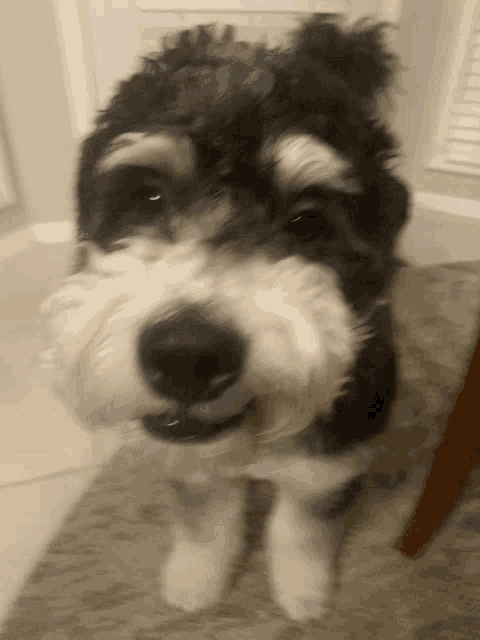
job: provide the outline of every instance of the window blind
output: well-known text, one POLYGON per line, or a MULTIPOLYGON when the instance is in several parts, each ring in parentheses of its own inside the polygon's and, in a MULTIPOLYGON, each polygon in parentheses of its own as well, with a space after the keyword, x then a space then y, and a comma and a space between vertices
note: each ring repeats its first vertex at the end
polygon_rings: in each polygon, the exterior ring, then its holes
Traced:
POLYGON ((480 12, 475 19, 467 50, 467 54, 464 63, 457 92, 451 109, 447 140, 447 152, 443 162, 452 166, 452 170, 463 168, 470 168, 473 173, 480 173, 480 12))

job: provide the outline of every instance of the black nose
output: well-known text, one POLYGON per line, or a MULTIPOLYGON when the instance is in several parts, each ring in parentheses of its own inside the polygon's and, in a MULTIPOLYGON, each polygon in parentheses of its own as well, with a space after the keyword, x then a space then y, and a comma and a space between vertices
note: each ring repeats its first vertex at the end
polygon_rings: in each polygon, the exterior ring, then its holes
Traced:
POLYGON ((240 377, 245 359, 246 345, 241 336, 230 328, 215 324, 204 317, 198 309, 188 309, 174 318, 164 322, 160 322, 145 330, 140 338, 139 345, 140 366, 151 388, 162 395, 175 399, 186 406, 200 402, 211 401, 218 397, 240 377))

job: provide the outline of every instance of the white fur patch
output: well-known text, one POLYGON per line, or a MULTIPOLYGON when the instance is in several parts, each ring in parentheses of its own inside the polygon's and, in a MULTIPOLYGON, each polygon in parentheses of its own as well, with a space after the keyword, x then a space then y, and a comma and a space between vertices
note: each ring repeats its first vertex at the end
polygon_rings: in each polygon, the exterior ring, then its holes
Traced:
POLYGON ((304 188, 310 185, 324 186, 349 193, 356 193, 360 191, 360 186, 356 180, 348 176, 348 171, 351 167, 350 163, 328 144, 319 142, 314 136, 306 134, 292 133, 280 137, 271 146, 266 148, 266 159, 270 158, 274 161, 276 181, 286 190, 293 188, 304 188))
MULTIPOLYGON (((192 514, 178 514, 178 520, 174 525, 174 545, 159 575, 161 594, 169 604, 190 612, 196 611, 216 603, 221 597, 232 569, 232 565, 239 552, 243 533, 243 520, 245 505, 245 487, 232 487, 227 483, 221 483, 205 495, 208 502, 205 509, 192 514)), ((180 512, 181 507, 176 505, 180 512)))
POLYGON ((254 478, 272 481, 282 490, 301 499, 306 499, 311 496, 321 496, 325 497, 332 493, 340 490, 345 486, 356 476, 364 472, 369 466, 373 459, 373 453, 369 447, 359 445, 350 453, 339 458, 323 457, 309 457, 304 454, 278 454, 259 451, 257 460, 248 466, 246 470, 249 476, 254 478))
POLYGON ((335 580, 334 569, 334 548, 331 531, 328 525, 319 521, 308 520, 301 508, 288 493, 280 493, 269 519, 266 532, 267 556, 273 598, 292 620, 303 622, 320 618, 326 614, 332 598, 335 580))
POLYGON ((144 380, 138 364, 137 338, 148 325, 169 318, 190 305, 200 305, 212 320, 237 329, 249 345, 244 375, 240 381, 245 397, 257 396, 262 404, 264 422, 261 437, 267 441, 302 431, 319 413, 327 414, 340 393, 367 333, 344 300, 333 271, 321 265, 312 265, 298 257, 275 261, 259 253, 243 264, 214 265, 210 255, 194 241, 172 245, 164 243, 155 255, 150 239, 139 237, 130 240, 125 248, 109 255, 97 249, 92 250, 89 273, 74 275, 44 303, 44 311, 49 313, 57 352, 57 386, 69 390, 64 397, 83 422, 111 425, 152 412, 166 411, 170 401, 153 394, 144 380))
POLYGON ((195 165, 195 151, 193 143, 189 139, 170 135, 164 132, 154 135, 147 135, 143 132, 124 134, 115 139, 106 155, 99 165, 100 172, 107 172, 118 166, 125 165, 132 165, 156 168, 169 171, 177 176, 187 176, 193 173, 195 165))
POLYGON ((215 480, 236 478, 245 475, 245 469, 255 458, 255 437, 251 425, 245 424, 242 429, 229 434, 210 443, 189 445, 185 444, 178 445, 170 444, 164 444, 162 448, 162 455, 158 458, 162 471, 169 478, 181 480, 192 486, 209 485, 215 480))
POLYGON ((160 575, 160 590, 163 597, 169 605, 181 608, 189 612, 200 610, 216 603, 220 598, 225 587, 231 568, 231 549, 226 547, 225 533, 224 528, 229 526, 227 521, 222 527, 217 527, 212 534, 211 544, 200 543, 181 537, 181 530, 177 528, 174 552, 168 557, 160 575))

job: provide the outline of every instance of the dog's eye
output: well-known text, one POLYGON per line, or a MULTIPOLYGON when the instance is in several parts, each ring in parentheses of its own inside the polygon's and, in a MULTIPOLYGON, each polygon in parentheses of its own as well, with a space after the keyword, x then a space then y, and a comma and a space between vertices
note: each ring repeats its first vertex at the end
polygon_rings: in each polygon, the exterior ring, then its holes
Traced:
POLYGON ((326 216, 326 211, 327 203, 320 201, 299 208, 295 208, 295 212, 284 226, 283 231, 295 236, 299 241, 304 242, 321 237, 326 240, 332 240, 334 231, 326 216))
POLYGON ((163 196, 161 192, 158 188, 151 186, 144 185, 146 186, 139 187, 132 195, 134 199, 138 202, 143 204, 150 203, 161 205, 163 204, 163 196))

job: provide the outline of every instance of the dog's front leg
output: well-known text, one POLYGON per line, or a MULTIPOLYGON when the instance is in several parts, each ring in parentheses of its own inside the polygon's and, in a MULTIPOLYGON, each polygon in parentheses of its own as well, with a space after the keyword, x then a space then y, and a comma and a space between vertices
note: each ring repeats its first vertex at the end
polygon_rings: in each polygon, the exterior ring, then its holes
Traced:
POLYGON ((280 488, 267 527, 268 562, 274 599, 291 619, 301 622, 321 618, 328 613, 335 586, 335 566, 337 551, 342 537, 343 527, 325 517, 315 517, 306 503, 290 492, 280 488))
POLYGON ((252 477, 270 480, 276 485, 276 500, 267 522, 266 533, 270 579, 274 599, 291 619, 301 622, 321 618, 329 612, 336 583, 336 563, 345 532, 345 522, 341 515, 356 497, 362 486, 356 481, 370 465, 372 454, 368 448, 360 446, 357 450, 337 459, 318 459, 301 456, 270 456, 249 467, 252 477))
POLYGON ((177 511, 174 526, 174 546, 161 572, 160 579, 160 588, 163 598, 171 605, 193 612, 217 603, 228 584, 228 579, 234 562, 242 548, 242 544, 244 524, 243 519, 246 506, 246 485, 244 481, 226 481, 218 480, 216 484, 207 488, 177 488, 177 511))

